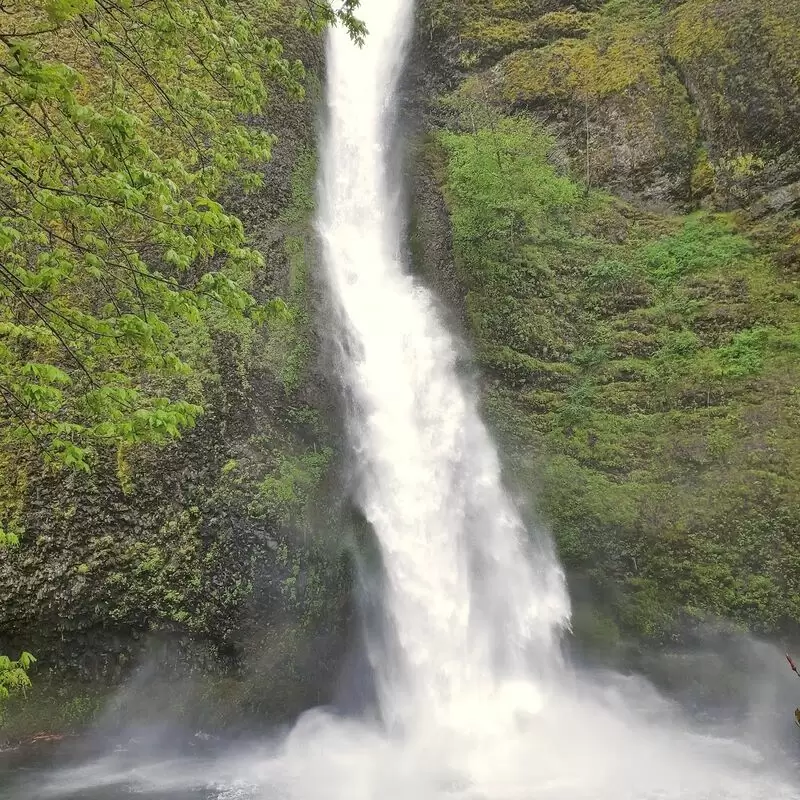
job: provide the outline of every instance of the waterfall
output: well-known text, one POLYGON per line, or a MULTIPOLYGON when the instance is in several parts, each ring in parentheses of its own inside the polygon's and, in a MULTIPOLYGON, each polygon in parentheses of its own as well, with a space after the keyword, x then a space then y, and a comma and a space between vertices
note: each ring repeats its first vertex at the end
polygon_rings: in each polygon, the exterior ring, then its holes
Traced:
POLYGON ((380 545, 386 572, 385 601, 387 620, 398 644, 391 651, 375 649, 373 658, 384 714, 405 724, 423 708, 444 720, 470 696, 487 698, 534 666, 543 674, 557 656, 558 631, 568 621, 569 607, 563 576, 546 538, 531 539, 502 486, 498 457, 479 417, 474 396, 458 380, 456 346, 442 323, 430 293, 407 274, 403 257, 401 204, 387 173, 398 80, 412 20, 412 0, 382 0, 363 5, 370 34, 363 49, 354 47, 343 30, 333 31, 329 46, 327 129, 323 147, 319 223, 329 284, 340 318, 343 382, 353 403, 349 427, 360 474, 360 502, 380 545))
POLYGON ((384 638, 370 647, 383 725, 378 730, 342 722, 316 711, 302 719, 285 746, 284 759, 306 759, 314 779, 282 783, 289 797, 423 797, 609 799, 657 797, 752 798, 798 797, 795 789, 775 777, 749 748, 695 732, 649 687, 614 679, 602 686, 566 676, 558 645, 571 616, 564 577, 547 536, 525 528, 502 483, 499 458, 479 415, 475 394, 458 377, 458 350, 429 291, 410 275, 404 256, 402 203, 390 170, 392 145, 397 131, 398 86, 413 23, 414 0, 363 0, 359 12, 370 30, 364 48, 355 47, 344 30, 331 31, 328 48, 327 119, 322 141, 318 223, 341 356, 336 366, 348 399, 348 431, 358 473, 358 500, 379 544, 383 565, 384 638))

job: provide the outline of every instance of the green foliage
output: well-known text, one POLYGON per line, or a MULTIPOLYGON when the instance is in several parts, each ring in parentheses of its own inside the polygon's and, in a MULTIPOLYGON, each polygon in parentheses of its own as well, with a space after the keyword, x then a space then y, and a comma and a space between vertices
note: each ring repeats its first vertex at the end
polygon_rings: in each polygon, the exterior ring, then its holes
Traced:
POLYGON ((292 456, 280 451, 275 451, 271 454, 274 465, 273 471, 260 482, 249 510, 254 517, 265 517, 278 524, 285 524, 298 517, 305 508, 326 472, 332 458, 332 453, 328 448, 319 452, 306 453, 300 456, 292 456))
MULTIPOLYGON (((24 693, 31 684, 28 671, 36 659, 30 653, 23 651, 17 661, 12 661, 8 656, 0 655, 0 715, 2 711, 2 704, 11 694, 24 693)), ((0 550, 9 547, 15 547, 19 543, 18 538, 15 534, 7 532, 0 526, 0 550)))
POLYGON ((466 23, 463 27, 463 34, 466 40, 467 46, 462 56, 462 63, 469 66, 487 55, 496 56, 523 46, 529 46, 537 42, 535 21, 504 18, 491 19, 479 18, 466 23))
POLYGON ((313 32, 321 33, 328 25, 341 24, 348 32, 355 42, 362 43, 368 32, 366 27, 356 14, 361 0, 341 0, 337 3, 330 0, 301 0, 298 22, 313 32))
POLYGON ((553 361, 556 354, 535 345, 545 335, 549 340, 558 334, 544 330, 553 317, 540 317, 534 312, 542 303, 551 302, 548 290, 555 254, 571 247, 579 247, 569 231, 568 216, 584 205, 583 192, 546 162, 554 141, 526 118, 500 120, 494 127, 480 130, 475 134, 441 133, 440 142, 448 157, 447 195, 452 214, 459 269, 468 288, 469 314, 482 341, 502 342, 505 348, 483 353, 497 367, 517 374, 537 369, 543 360, 553 361))
MULTIPOLYGON (((444 133, 439 138, 446 157, 445 195, 451 215, 455 253, 479 358, 493 376, 486 389, 486 411, 504 443, 516 479, 537 493, 543 513, 551 520, 567 569, 585 575, 613 609, 615 622, 628 634, 660 641, 673 636, 683 623, 719 614, 762 631, 779 631, 800 617, 798 573, 794 572, 800 450, 792 431, 800 418, 795 387, 800 380, 796 357, 800 319, 793 289, 749 231, 729 216, 704 213, 679 216, 645 214, 602 195, 587 193, 552 166, 553 140, 534 124, 521 118, 488 122, 474 133, 444 133)), ((614 628, 600 633, 587 621, 587 638, 614 647, 614 628)))
POLYGON ((766 328, 755 328, 746 330, 736 334, 729 345, 719 348, 717 357, 721 367, 720 372, 722 376, 742 377, 759 373, 764 365, 765 352, 770 336, 771 331, 766 328))
POLYGON ((587 284, 596 290, 609 291, 620 290, 628 286, 638 275, 636 266, 624 261, 613 259, 602 259, 589 267, 587 274, 587 284))
POLYGON ((7 531, 1 528, 0 529, 0 548, 3 548, 11 546, 17 546, 19 543, 19 537, 15 533, 7 531))
POLYGON ((13 693, 24 693, 31 684, 27 673, 36 660, 30 653, 22 652, 19 658, 15 662, 6 656, 0 655, 0 704, 13 693))
POLYGON ((87 443, 160 441, 193 424, 200 406, 153 392, 153 379, 161 375, 178 379, 190 369, 173 349, 175 326, 200 323, 203 308, 219 302, 233 315, 263 313, 236 278, 259 263, 258 255, 244 247, 243 225, 209 197, 231 178, 252 181, 250 167, 269 157, 271 137, 237 123, 238 114, 259 111, 267 95, 263 77, 270 74, 296 84, 300 68, 283 60, 278 42, 262 40, 254 22, 220 4, 162 3, 141 5, 58 2, 12 14, 2 40, 2 93, 7 99, 0 148, 3 216, 0 222, 0 289, 4 299, 0 333, 0 389, 11 434, 35 441, 51 459, 87 470, 87 443), (55 60, 50 52, 73 50, 72 65, 55 60), (226 47, 219 40, 224 29, 230 38, 226 47), (208 269, 215 256, 223 269, 208 269))
MULTIPOLYGON (((196 423, 203 399, 192 387, 193 359, 182 332, 223 316, 255 326, 283 312, 280 302, 257 300, 251 292, 252 274, 264 264, 261 256, 246 244, 243 224, 213 198, 234 182, 248 189, 261 185, 260 165, 270 157, 273 136, 243 120, 264 110, 271 85, 301 96, 303 65, 285 58, 281 44, 266 32, 280 5, 268 0, 242 5, 216 0, 161 0, 151 3, 40 0, 5 14, 0 39, 0 92, 5 98, 0 146, 0 394, 5 435, 36 444, 49 460, 88 471, 93 446, 166 441, 196 423)), ((358 2, 347 0, 337 9, 324 2, 299 8, 301 23, 314 28, 339 21, 358 39, 365 31, 354 15, 358 2)))
MULTIPOLYGON (((365 31, 353 14, 358 3, 208 2, 37 2, 5 8, 0 23, 0 88, 4 94, 0 141, 0 352, 0 545, 15 545, 26 528, 29 536, 0 557, 0 577, 15 588, 3 606, 3 635, 35 644, 55 671, 86 668, 69 659, 73 637, 95 632, 99 653, 105 637, 163 630, 185 632, 218 643, 232 639, 238 611, 252 594, 255 564, 274 565, 265 542, 279 522, 248 517, 247 508, 271 468, 270 450, 291 444, 272 440, 261 453, 237 414, 251 415, 250 381, 269 379, 269 388, 280 386, 258 355, 265 336, 296 336, 306 322, 303 270, 292 281, 288 307, 275 297, 259 247, 292 238, 281 223, 265 234, 229 212, 248 192, 270 192, 261 179, 274 139, 251 121, 258 114, 297 114, 307 81, 301 63, 285 57, 276 30, 304 55, 315 52, 316 38, 309 34, 336 20, 357 39, 365 31), (264 456, 242 499, 222 496, 243 466, 264 456), (178 438, 199 421, 204 430, 166 448, 152 448, 178 438), (36 462, 38 458, 74 468, 57 476, 36 462), (234 537, 228 519, 244 520, 234 537), (221 444, 220 429, 237 430, 221 444)), ((316 463, 302 473, 304 443, 290 478, 295 490, 282 521, 289 539, 304 499, 313 495, 324 468, 316 463)), ((299 371, 289 393, 258 397, 264 408, 292 404, 303 409, 307 374, 299 371)), ((98 710, 98 704, 78 698, 64 709, 64 724, 78 723, 98 710)), ((22 688, 27 655, 4 670, 8 683, 22 688)), ((310 137, 301 125, 285 133, 291 149, 310 137)), ((305 236, 309 211, 293 220, 292 237, 305 236)), ((313 159, 306 157, 303 178, 313 179, 313 159)), ((320 587, 331 579, 324 567, 316 567, 320 587)), ((109 671, 124 664, 122 652, 109 671)), ((5 706, 16 716, 19 702, 5 706)))
POLYGON ((643 246, 635 255, 635 263, 628 268, 640 270, 658 284, 670 284, 684 276, 710 270, 723 270, 734 265, 748 254, 752 248, 747 239, 735 233, 731 221, 725 218, 699 214, 688 217, 676 234, 665 236, 643 246))

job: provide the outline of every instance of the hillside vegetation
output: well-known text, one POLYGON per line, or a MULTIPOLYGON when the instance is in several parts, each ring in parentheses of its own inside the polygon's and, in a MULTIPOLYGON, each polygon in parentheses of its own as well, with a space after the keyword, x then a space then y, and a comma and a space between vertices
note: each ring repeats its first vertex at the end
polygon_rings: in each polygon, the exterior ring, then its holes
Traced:
POLYGON ((799 512, 800 332, 800 181, 798 123, 800 108, 800 7, 747 0, 615 0, 579 3, 470 0, 448 15, 449 3, 423 2, 419 46, 428 53, 427 69, 437 75, 438 97, 427 106, 428 135, 420 150, 420 172, 434 177, 446 201, 463 310, 483 370, 486 411, 504 443, 512 473, 527 492, 536 492, 543 517, 551 524, 579 599, 575 625, 583 638, 611 648, 622 638, 665 643, 718 616, 766 634, 793 633, 800 618, 799 512))

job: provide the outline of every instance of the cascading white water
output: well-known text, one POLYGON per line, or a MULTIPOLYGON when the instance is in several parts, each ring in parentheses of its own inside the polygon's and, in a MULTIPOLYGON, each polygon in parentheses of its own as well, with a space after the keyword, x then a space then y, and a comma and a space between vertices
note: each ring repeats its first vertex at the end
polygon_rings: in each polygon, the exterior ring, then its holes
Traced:
POLYGON ((355 401, 350 426, 362 478, 361 503, 382 548, 386 573, 386 609, 398 645, 389 664, 383 652, 374 659, 384 713, 407 724, 418 720, 420 708, 447 717, 470 696, 489 700, 505 681, 528 673, 532 648, 542 669, 554 660, 559 628, 567 621, 569 605, 561 572, 547 542, 539 542, 536 571, 527 557, 527 538, 517 513, 502 490, 498 460, 471 397, 458 382, 455 345, 440 321, 430 294, 404 272, 401 241, 402 211, 388 176, 389 123, 413 9, 411 0, 382 0, 364 5, 370 35, 363 49, 355 48, 342 30, 333 33, 329 50, 328 85, 328 126, 323 150, 320 225, 330 286, 341 315, 345 383, 355 401), (477 604, 477 584, 490 588, 490 594, 477 604))
MULTIPOLYGON (((382 712, 389 725, 401 723, 392 750, 391 782, 398 784, 397 762, 414 775, 413 791, 418 795, 460 794, 486 798, 537 797, 798 797, 791 785, 758 774, 758 760, 747 766, 747 751, 669 725, 663 703, 652 693, 638 700, 662 717, 659 724, 630 708, 635 699, 555 677, 559 670, 558 639, 569 618, 569 604, 562 573, 546 538, 528 536, 502 485, 497 455, 477 412, 475 399, 456 376, 456 349, 427 290, 408 274, 404 260, 402 208, 389 171, 397 88, 413 17, 413 0, 364 0, 360 9, 370 32, 364 48, 355 48, 344 31, 332 31, 328 51, 328 124, 323 142, 319 223, 329 284, 339 315, 343 381, 352 400, 349 425, 361 481, 360 502, 380 544, 384 566, 386 623, 397 645, 372 652, 382 712), (432 768, 435 780, 418 780, 432 768)), ((362 796, 385 794, 387 775, 374 765, 384 763, 389 739, 368 747, 359 739, 345 759, 370 759, 379 777, 362 796)), ((310 731, 301 725, 289 741, 299 744, 337 734, 317 719, 310 731)), ((345 786, 342 796, 359 790, 345 786)))

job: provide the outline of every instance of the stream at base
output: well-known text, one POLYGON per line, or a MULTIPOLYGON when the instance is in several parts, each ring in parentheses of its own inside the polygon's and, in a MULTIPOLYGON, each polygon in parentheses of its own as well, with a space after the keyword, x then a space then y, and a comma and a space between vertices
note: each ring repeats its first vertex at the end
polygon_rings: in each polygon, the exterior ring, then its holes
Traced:
POLYGON ((554 698, 534 697, 529 686, 507 686, 504 694, 466 708, 449 728, 425 722, 413 733, 389 734, 385 729, 319 709, 304 714, 287 737, 229 742, 204 736, 150 739, 147 732, 114 743, 100 738, 70 741, 0 756, 0 796, 5 800, 248 800, 673 800, 787 800, 800 798, 797 780, 800 737, 791 722, 779 731, 780 717, 751 715, 747 728, 738 731, 748 743, 734 741, 729 724, 698 725, 641 679, 608 674, 605 681, 574 677, 569 692, 554 698))

